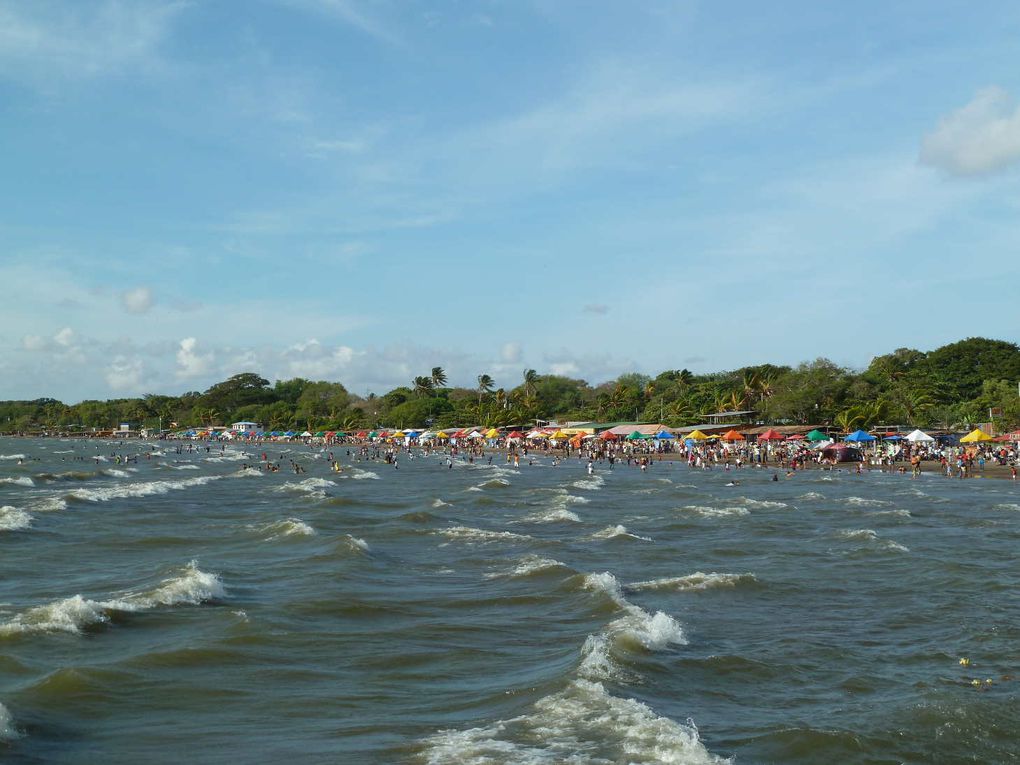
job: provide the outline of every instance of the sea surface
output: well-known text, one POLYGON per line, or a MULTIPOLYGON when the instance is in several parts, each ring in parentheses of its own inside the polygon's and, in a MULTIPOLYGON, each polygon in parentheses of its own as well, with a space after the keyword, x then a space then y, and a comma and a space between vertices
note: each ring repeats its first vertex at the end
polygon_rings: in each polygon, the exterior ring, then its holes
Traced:
POLYGON ((582 462, 539 457, 512 470, 502 457, 448 467, 444 455, 400 457, 396 467, 334 449, 345 470, 334 474, 320 449, 300 445, 177 451, 175 444, 0 439, 0 763, 1004 763, 1020 761, 1020 488, 1011 481, 813 471, 771 482, 771 470, 695 471, 680 463, 656 463, 646 472, 622 463, 589 476, 582 462), (278 474, 248 468, 263 452, 283 466, 278 474))

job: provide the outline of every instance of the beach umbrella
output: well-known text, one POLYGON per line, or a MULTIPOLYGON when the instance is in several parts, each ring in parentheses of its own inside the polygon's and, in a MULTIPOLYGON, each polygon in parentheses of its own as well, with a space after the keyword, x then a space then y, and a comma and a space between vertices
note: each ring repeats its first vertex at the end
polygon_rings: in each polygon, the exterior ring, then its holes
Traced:
POLYGON ((960 443, 973 443, 989 441, 993 440, 993 438, 979 428, 975 428, 975 429, 960 439, 960 443))
POLYGON ((774 429, 768 429, 767 431, 758 436, 758 441, 762 441, 783 440, 784 436, 780 433, 774 429))
POLYGON ((870 434, 863 430, 858 430, 846 436, 843 440, 849 442, 869 442, 877 440, 877 437, 870 434))
POLYGON ((933 437, 925 433, 919 429, 916 429, 906 436, 906 440, 914 443, 921 442, 934 442, 935 440, 933 437))
POLYGON ((665 430, 661 430, 656 434, 655 438, 661 440, 667 440, 675 438, 673 434, 665 430))
POLYGON ((722 436, 722 439, 726 441, 742 441, 746 438, 740 433, 734 430, 730 430, 722 436))
POLYGON ((686 435, 686 439, 691 440, 696 440, 698 441, 705 440, 709 437, 701 431, 697 429, 690 433, 686 435))
POLYGON ((807 441, 816 442, 829 440, 829 437, 824 433, 817 429, 814 429, 807 434, 806 437, 807 441))

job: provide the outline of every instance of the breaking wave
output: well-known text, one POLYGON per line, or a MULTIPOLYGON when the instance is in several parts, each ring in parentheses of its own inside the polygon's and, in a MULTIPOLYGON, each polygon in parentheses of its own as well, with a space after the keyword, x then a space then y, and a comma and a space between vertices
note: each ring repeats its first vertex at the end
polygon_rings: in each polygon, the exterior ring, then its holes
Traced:
POLYGON ((649 542, 654 541, 649 537, 641 536, 628 531, 624 525, 616 525, 614 526, 609 526, 593 534, 591 538, 600 539, 629 538, 649 542))
POLYGON ((28 513, 12 506, 2 506, 0 509, 0 531, 13 531, 28 528, 31 524, 32 520, 32 516, 28 513))
POLYGON ((518 763, 524 765, 571 763, 591 765, 615 765, 619 763, 672 763, 676 765, 722 765, 730 761, 711 754, 700 740, 697 728, 691 720, 682 723, 657 715, 651 708, 637 700, 612 696, 601 683, 577 678, 561 691, 538 700, 525 715, 462 731, 443 730, 424 740, 424 757, 428 765, 459 763, 466 765, 493 765, 497 763, 518 763))
POLYGON ((269 524, 260 529, 260 532, 270 534, 267 540, 275 540, 283 537, 298 536, 313 536, 317 534, 316 530, 310 525, 297 518, 289 518, 284 520, 269 524))
POLYGON ((484 576, 488 579, 501 578, 517 578, 530 576, 541 572, 564 567, 564 564, 556 560, 535 555, 526 555, 518 560, 512 568, 502 571, 489 573, 484 576))
POLYGON ((114 612, 138 612, 162 606, 171 606, 181 604, 196 604, 225 597, 225 589, 217 575, 201 571, 194 560, 178 576, 166 579, 156 588, 147 592, 134 594, 130 593, 118 598, 105 601, 97 601, 84 598, 79 594, 41 606, 33 607, 0 625, 0 636, 27 633, 63 632, 78 634, 85 628, 108 622, 114 612))
POLYGON ((494 531, 462 526, 455 526, 439 530, 431 533, 442 535, 453 541, 461 541, 469 543, 488 543, 502 541, 516 542, 532 539, 530 536, 506 531, 494 531))
POLYGON ((80 500, 98 502, 121 498, 140 497, 165 494, 174 491, 207 484, 220 479, 222 476, 202 476, 174 481, 165 480, 124 484, 92 489, 79 489, 71 491, 68 496, 80 500))
POLYGON ((740 517, 749 515, 750 511, 743 507, 730 507, 720 508, 708 506, 703 506, 691 505, 680 508, 680 512, 707 518, 740 517))
POLYGON ((14 739, 18 735, 13 725, 12 717, 10 713, 4 705, 0 703, 0 742, 14 739))
POLYGON ((837 536, 843 539, 860 543, 866 545, 897 552, 909 552, 909 548, 903 545, 890 540, 881 538, 876 531, 869 529, 848 529, 837 532, 837 536))
POLYGON ((22 476, 18 477, 10 477, 0 478, 0 484, 17 485, 27 487, 32 487, 35 485, 33 480, 26 476, 22 476))
POLYGON ((696 572, 687 576, 675 577, 668 577, 628 584, 625 589, 634 591, 653 590, 699 591, 715 588, 730 588, 744 584, 757 583, 757 578, 752 574, 710 573, 696 572))

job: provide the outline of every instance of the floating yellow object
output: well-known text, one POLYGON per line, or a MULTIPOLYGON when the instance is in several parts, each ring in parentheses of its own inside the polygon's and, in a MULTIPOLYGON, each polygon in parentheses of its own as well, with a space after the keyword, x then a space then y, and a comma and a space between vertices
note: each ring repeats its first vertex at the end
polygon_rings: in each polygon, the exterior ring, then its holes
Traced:
POLYGON ((993 680, 990 678, 986 678, 985 683, 986 685, 990 685, 993 684, 993 680))
POLYGON ((969 667, 971 663, 970 659, 965 657, 959 659, 959 664, 964 667, 969 667))
POLYGON ((975 679, 971 681, 972 686, 976 687, 980 687, 981 685, 981 681, 977 679, 975 679))

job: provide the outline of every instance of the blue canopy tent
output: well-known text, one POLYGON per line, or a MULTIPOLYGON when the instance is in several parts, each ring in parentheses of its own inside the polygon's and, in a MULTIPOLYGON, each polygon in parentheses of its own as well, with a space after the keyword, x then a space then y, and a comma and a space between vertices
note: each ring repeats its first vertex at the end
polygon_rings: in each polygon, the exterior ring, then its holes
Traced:
POLYGON ((661 440, 669 439, 673 439, 674 435, 667 431, 663 430, 656 434, 655 438, 661 440))
POLYGON ((903 440, 903 437, 899 435, 893 434, 895 435, 885 437, 883 440, 888 441, 898 441, 903 440))
POLYGON ((858 430, 842 439, 848 442, 869 442, 877 440, 877 437, 870 434, 862 430, 858 430))

